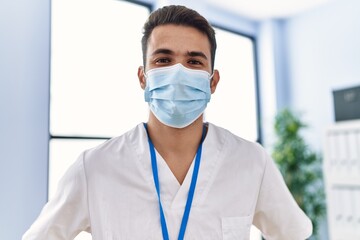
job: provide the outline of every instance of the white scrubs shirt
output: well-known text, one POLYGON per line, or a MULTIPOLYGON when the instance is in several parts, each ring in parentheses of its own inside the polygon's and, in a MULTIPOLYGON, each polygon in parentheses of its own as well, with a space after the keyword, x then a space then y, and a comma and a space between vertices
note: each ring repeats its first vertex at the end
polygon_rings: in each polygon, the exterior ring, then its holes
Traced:
MULTIPOLYGON (((147 133, 142 123, 120 137, 111 139, 97 147, 83 152, 79 158, 69 169, 60 182, 56 194, 45 206, 38 218, 24 235, 22 240, 72 240, 81 231, 90 231, 94 240, 158 240, 162 239, 158 199, 153 179, 147 133)), ((304 240, 312 234, 312 223, 297 205, 285 184, 281 175, 273 161, 259 144, 247 141, 209 122, 207 135, 204 141, 200 168, 192 206, 185 236, 185 240, 231 240, 248 240, 252 223, 262 231, 264 237, 269 240, 304 240)), ((161 199, 170 239, 177 239, 193 171, 192 164, 182 185, 180 185, 162 157, 157 153, 157 159, 161 199)))

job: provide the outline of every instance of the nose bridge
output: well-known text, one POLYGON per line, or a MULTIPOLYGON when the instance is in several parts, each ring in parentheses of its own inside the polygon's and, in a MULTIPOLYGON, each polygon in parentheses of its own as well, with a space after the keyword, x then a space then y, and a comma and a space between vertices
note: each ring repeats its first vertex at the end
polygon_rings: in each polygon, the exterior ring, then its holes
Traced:
POLYGON ((179 63, 183 65, 184 66, 186 66, 187 62, 187 60, 188 60, 186 55, 183 53, 178 52, 178 53, 175 54, 173 64, 174 62, 174 65, 179 63))

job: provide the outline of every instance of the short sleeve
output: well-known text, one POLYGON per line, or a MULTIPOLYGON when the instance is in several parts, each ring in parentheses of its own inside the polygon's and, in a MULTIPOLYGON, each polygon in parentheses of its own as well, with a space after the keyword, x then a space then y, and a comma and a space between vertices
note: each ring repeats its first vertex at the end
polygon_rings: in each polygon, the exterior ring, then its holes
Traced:
POLYGON ((67 171, 60 181, 58 187, 57 191, 52 199, 45 205, 37 219, 23 236, 22 240, 66 240, 73 239, 82 231, 90 232, 90 227, 88 209, 86 180, 84 168, 83 153, 78 159, 67 171))
POLYGON ((280 172, 271 158, 265 153, 266 163, 255 212, 253 223, 263 234, 264 238, 268 240, 286 240, 290 239, 295 240, 304 240, 311 236, 312 232, 312 224, 310 220, 297 204, 287 187, 280 172))

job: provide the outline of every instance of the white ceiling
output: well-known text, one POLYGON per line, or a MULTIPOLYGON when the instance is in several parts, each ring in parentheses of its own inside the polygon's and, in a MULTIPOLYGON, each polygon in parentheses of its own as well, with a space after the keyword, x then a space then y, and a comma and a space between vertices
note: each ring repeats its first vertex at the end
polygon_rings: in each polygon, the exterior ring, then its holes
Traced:
POLYGON ((254 19, 259 20, 270 18, 285 18, 311 9, 325 4, 333 0, 206 0, 211 4, 215 6, 226 10, 235 13, 254 19))

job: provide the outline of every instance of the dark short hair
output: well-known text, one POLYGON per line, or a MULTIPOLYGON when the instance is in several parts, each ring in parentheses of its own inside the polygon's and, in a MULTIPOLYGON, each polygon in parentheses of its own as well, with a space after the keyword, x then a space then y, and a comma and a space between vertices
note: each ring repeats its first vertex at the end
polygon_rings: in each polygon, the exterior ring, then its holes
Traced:
POLYGON ((183 6, 173 5, 169 6, 165 6, 156 10, 157 11, 152 12, 143 27, 143 36, 141 41, 142 45, 143 61, 144 67, 146 62, 147 49, 148 45, 148 40, 154 28, 158 26, 169 24, 181 25, 186 26, 192 27, 207 35, 210 45, 211 58, 212 70, 214 67, 216 47, 217 47, 215 36, 215 31, 206 19, 196 11, 183 6))

